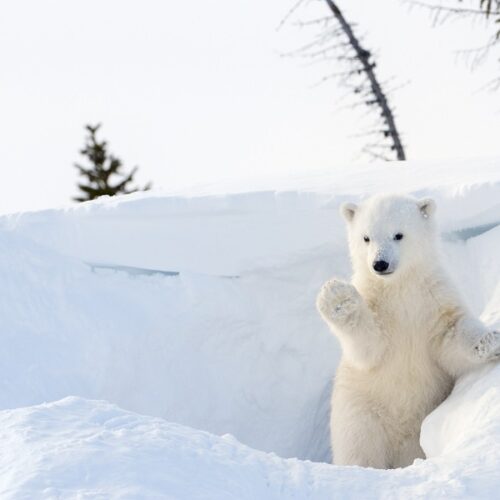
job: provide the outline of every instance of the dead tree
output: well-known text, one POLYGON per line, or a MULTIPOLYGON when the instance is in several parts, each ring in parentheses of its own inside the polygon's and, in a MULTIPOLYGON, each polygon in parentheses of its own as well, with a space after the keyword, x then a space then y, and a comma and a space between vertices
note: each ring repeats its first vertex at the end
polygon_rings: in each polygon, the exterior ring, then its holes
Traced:
MULTIPOLYGON (((373 157, 386 160, 394 159, 405 160, 406 156, 400 133, 396 124, 395 114, 389 103, 388 94, 384 89, 384 84, 378 78, 376 72, 377 65, 373 53, 364 46, 354 30, 354 24, 346 19, 335 1, 331 0, 323 0, 330 11, 330 15, 305 22, 295 23, 301 26, 319 26, 323 28, 313 41, 291 54, 312 60, 335 61, 342 69, 324 77, 322 81, 334 78, 339 79, 341 84, 358 98, 357 103, 352 107, 363 106, 368 107, 368 111, 374 111, 376 119, 373 128, 363 135, 374 139, 364 147, 363 151, 373 157)), ((303 1, 299 0, 289 13, 285 20, 292 14, 303 1)))
POLYGON ((371 52, 362 47, 351 26, 346 20, 337 5, 331 0, 324 0, 332 12, 349 42, 361 67, 356 70, 365 74, 368 81, 368 90, 372 97, 366 100, 366 104, 370 106, 378 106, 380 109, 380 115, 386 127, 382 130, 384 137, 390 138, 392 142, 391 150, 395 151, 398 160, 406 160, 406 155, 401 140, 399 132, 396 126, 394 115, 390 107, 386 96, 376 76, 375 71, 376 64, 373 60, 371 52))

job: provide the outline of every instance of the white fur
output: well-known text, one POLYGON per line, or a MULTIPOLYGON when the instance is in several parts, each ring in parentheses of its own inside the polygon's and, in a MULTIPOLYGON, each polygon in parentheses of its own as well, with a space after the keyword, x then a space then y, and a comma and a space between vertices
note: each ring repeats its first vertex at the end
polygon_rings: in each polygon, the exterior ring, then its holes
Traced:
POLYGON ((500 333, 489 330, 470 314, 441 266, 434 220, 435 203, 430 199, 420 200, 411 197, 390 195, 371 198, 360 205, 347 204, 342 207, 342 212, 347 221, 350 251, 354 272, 351 284, 332 279, 322 287, 317 300, 318 309, 341 343, 343 354, 336 376, 332 398, 331 429, 334 464, 391 468, 409 465, 417 458, 424 456, 419 444, 420 429, 423 418, 447 397, 457 377, 476 365, 497 359, 500 355, 500 333), (379 275, 373 270, 375 260, 386 260, 389 274, 379 275), (393 238, 398 232, 404 236, 399 242, 393 238))

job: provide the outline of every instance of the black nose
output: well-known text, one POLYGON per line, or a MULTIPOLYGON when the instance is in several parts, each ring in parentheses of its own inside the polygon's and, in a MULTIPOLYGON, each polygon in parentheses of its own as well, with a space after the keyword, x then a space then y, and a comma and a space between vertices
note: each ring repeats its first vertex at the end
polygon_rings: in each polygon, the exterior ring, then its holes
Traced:
POLYGON ((389 263, 383 260, 378 260, 373 263, 373 269, 378 272, 384 272, 388 269, 389 265, 389 263))

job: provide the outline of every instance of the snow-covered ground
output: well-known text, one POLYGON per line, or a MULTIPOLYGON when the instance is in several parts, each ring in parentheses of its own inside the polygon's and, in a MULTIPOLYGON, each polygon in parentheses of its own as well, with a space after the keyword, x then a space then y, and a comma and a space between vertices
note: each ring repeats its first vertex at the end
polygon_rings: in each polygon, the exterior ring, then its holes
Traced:
POLYGON ((339 203, 382 191, 403 191, 437 199, 447 264, 472 307, 488 324, 500 324, 500 160, 446 164, 383 164, 250 186, 217 186, 174 195, 143 193, 58 209, 0 217, 0 312, 3 340, 0 355, 0 498, 326 498, 494 498, 500 487, 500 367, 490 367, 461 381, 450 398, 424 422, 421 442, 429 458, 403 470, 385 471, 330 466, 328 429, 328 397, 339 353, 337 343, 317 315, 313 304, 319 285, 333 274, 348 278, 350 269, 343 224, 338 213, 339 203))

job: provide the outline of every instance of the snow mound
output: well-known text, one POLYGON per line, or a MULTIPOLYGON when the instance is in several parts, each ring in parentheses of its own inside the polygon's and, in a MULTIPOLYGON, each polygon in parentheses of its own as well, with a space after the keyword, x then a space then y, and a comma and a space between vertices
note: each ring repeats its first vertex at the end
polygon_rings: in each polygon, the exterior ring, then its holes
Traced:
POLYGON ((395 471, 381 471, 356 467, 341 467, 292 459, 285 459, 244 446, 230 435, 219 436, 162 420, 125 411, 107 402, 70 397, 48 404, 0 412, 0 495, 2 499, 19 498, 95 498, 104 499, 127 498, 224 499, 278 499, 303 498, 327 500, 334 498, 352 499, 365 498, 495 498, 498 491, 498 465, 500 461, 500 448, 491 444, 500 438, 500 405, 497 385, 500 380, 500 366, 464 380, 446 403, 424 423, 422 441, 426 451, 432 458, 395 471))
POLYGON ((456 385, 452 395, 435 410, 424 422, 422 428, 421 442, 427 457, 453 457, 453 461, 462 459, 463 449, 467 449, 474 455, 481 459, 485 464, 493 462, 498 466, 500 455, 500 446, 494 446, 498 441, 500 434, 500 365, 494 364, 483 368, 462 378, 456 385))
POLYGON ((73 397, 69 397, 56 402, 27 408, 0 411, 0 443, 3 449, 13 452, 0 454, 0 497, 5 498, 159 498, 194 499, 200 498, 237 499, 308 497, 311 493, 324 499, 329 492, 328 483, 336 484, 328 478, 330 466, 291 459, 285 460, 273 455, 253 450, 239 443, 229 435, 220 437, 156 418, 143 416, 122 410, 104 401, 91 401, 73 397))
POLYGON ((495 475, 500 463, 494 444, 499 437, 499 370, 493 367, 461 381, 450 398, 425 421, 421 442, 430 459, 396 472, 346 468, 298 460, 330 461, 328 427, 329 395, 339 353, 338 345, 315 311, 314 300, 321 283, 333 275, 348 278, 350 269, 345 233, 337 208, 343 201, 378 191, 404 191, 437 198, 447 264, 474 311, 489 324, 500 324, 500 170, 496 162, 443 165, 384 165, 278 183, 272 189, 167 196, 144 193, 87 203, 76 207, 0 217, 0 311, 3 341, 0 353, 1 497, 184 498, 325 498, 385 497, 480 497, 494 494, 500 484, 495 475), (79 397, 37 406, 72 394, 79 397), (237 438, 216 437, 230 433, 237 438))

